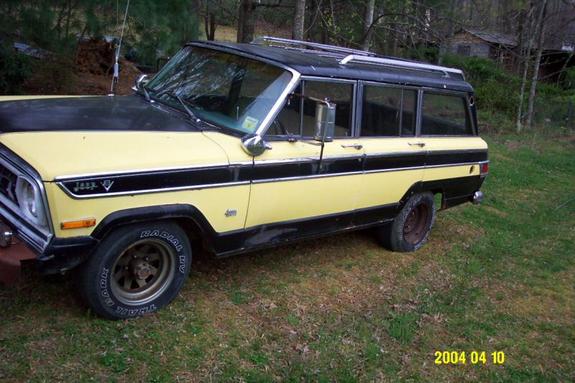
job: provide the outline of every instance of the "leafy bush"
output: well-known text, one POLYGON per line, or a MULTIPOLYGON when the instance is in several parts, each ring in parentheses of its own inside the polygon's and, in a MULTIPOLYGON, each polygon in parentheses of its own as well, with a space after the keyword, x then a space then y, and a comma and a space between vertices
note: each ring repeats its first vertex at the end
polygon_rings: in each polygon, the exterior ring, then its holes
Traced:
POLYGON ((444 58, 444 65, 460 68, 465 72, 466 78, 475 88, 478 109, 485 109, 494 110, 503 113, 509 118, 513 118, 515 115, 519 98, 520 81, 519 77, 505 71, 494 62, 488 59, 476 57, 468 57, 449 55, 444 58))
POLYGON ((29 58, 19 54, 10 46, 6 44, 0 44, 0 94, 16 94, 20 93, 22 84, 31 74, 31 68, 29 58))

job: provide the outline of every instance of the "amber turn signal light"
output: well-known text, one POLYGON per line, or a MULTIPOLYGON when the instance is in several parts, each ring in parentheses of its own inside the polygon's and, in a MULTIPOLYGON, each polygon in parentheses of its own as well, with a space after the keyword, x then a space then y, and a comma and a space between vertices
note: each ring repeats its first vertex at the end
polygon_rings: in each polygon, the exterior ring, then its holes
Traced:
POLYGON ((75 229, 86 228, 95 226, 96 222, 96 218, 90 218, 81 220, 74 221, 62 222, 61 224, 61 228, 62 230, 75 229))

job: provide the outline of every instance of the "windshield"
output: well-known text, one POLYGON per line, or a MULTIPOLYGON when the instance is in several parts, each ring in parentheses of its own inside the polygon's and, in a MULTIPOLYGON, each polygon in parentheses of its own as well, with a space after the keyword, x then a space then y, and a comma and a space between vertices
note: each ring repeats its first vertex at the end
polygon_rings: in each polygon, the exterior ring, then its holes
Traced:
POLYGON ((205 48, 188 46, 178 52, 146 86, 152 98, 164 102, 177 109, 184 110, 183 102, 195 116, 212 124, 244 133, 252 133, 256 131, 291 80, 291 73, 280 68, 256 60, 205 48))

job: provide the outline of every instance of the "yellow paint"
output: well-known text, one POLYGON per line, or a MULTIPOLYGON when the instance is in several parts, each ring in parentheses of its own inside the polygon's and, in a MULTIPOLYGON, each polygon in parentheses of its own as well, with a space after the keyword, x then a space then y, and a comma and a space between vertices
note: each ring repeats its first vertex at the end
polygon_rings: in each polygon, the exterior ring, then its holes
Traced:
POLYGON ((8 133, 0 135, 0 142, 19 155, 39 172, 43 180, 52 181, 57 177, 99 173, 104 173, 188 167, 190 166, 227 163, 227 157, 223 150, 200 132, 164 132, 90 131, 56 132, 45 132, 8 133))
POLYGON ((132 208, 156 206, 170 204, 186 204, 196 207, 206 218, 217 232, 224 232, 243 228, 247 210, 247 203, 249 195, 249 185, 171 192, 167 192, 129 196, 108 197, 88 199, 73 199, 67 195, 55 183, 49 182, 45 184, 52 219, 56 237, 68 237, 90 235, 93 228, 87 228, 72 230, 61 230, 59 223, 61 222, 77 220, 83 217, 93 217, 99 222, 113 212, 132 208), (225 212, 228 208, 237 210, 237 216, 226 217, 225 212))
MULTIPOLYGON (((425 143, 425 149, 430 152, 448 150, 477 150, 475 149, 487 150, 487 145, 485 141, 479 137, 420 137, 421 142, 425 143)), ((427 181, 445 179, 475 175, 479 175, 479 167, 475 165, 474 169, 470 169, 470 166, 451 166, 453 167, 439 168, 426 168, 423 175, 423 179, 427 181)))
MULTIPOLYGON (((253 183, 250 198, 250 204, 246 227, 305 218, 353 210, 357 204, 357 198, 360 193, 362 174, 346 176, 325 177, 297 180, 260 183, 253 183)), ((320 153, 320 147, 315 141, 279 142, 270 142, 271 148, 255 159, 258 164, 267 161, 287 161, 295 159, 308 158, 318 160, 320 153)), ((324 145, 324 158, 363 155, 363 150, 358 151, 353 148, 346 148, 342 146, 358 143, 358 139, 337 139, 324 145)))
POLYGON ((479 165, 474 165, 452 166, 447 167, 429 168, 425 169, 423 181, 430 181, 446 179, 462 177, 471 176, 478 176, 480 172, 479 171, 479 165))
POLYGON ((471 137, 423 137, 413 138, 414 141, 425 143, 425 150, 429 151, 442 150, 459 150, 480 149, 487 150, 487 145, 485 141, 479 137, 471 137))
MULTIPOLYGON (((362 179, 361 190, 361 194, 357 208, 366 208, 374 206, 390 204, 398 202, 410 187, 423 179, 423 169, 416 169, 414 170, 408 170, 389 172, 366 173, 362 179)), ((413 144, 419 142, 417 138, 399 137, 392 138, 370 137, 361 139, 365 151, 368 155, 399 153, 405 153, 402 155, 423 155, 425 149, 413 144)))
MULTIPOLYGON (((206 218, 217 232, 224 232, 271 223, 308 218, 397 202, 415 182, 445 179, 479 174, 478 166, 457 166, 323 177, 203 189, 84 199, 74 199, 68 196, 52 181, 58 177, 98 173, 132 172, 234 163, 250 164, 254 158, 242 149, 240 138, 216 132, 152 132, 68 131, 64 132, 44 132, 10 133, 0 135, 0 141, 34 167, 44 178, 55 235, 63 238, 90 234, 94 228, 80 228, 72 230, 62 230, 59 223, 81 220, 92 216, 98 223, 111 213, 125 209, 173 204, 186 204, 196 207, 206 218), (237 210, 237 216, 225 217, 226 209, 237 210)), ((359 138, 337 139, 325 145, 324 158, 391 153, 417 154, 424 151, 445 150, 486 149, 487 145, 479 138, 462 138, 359 138), (362 144, 360 151, 348 145, 352 144, 362 144), (410 144, 424 142, 424 148, 410 144)), ((254 159, 258 164, 268 161, 285 161, 307 159, 318 160, 321 147, 314 141, 281 142, 270 141, 271 149, 254 159)))
POLYGON ((222 150, 226 155, 230 163, 247 163, 253 161, 253 157, 244 151, 242 147, 240 138, 233 136, 216 132, 210 132, 208 131, 203 133, 209 140, 222 149, 222 150))

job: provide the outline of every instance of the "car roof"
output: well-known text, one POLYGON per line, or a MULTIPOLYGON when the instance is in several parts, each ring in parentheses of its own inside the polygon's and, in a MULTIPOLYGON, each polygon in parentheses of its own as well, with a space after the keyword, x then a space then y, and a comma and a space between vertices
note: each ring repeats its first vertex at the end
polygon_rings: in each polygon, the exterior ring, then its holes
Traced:
MULTIPOLYGON (((468 92, 473 92, 472 86, 464 80, 463 75, 449 74, 440 70, 425 70, 414 68, 410 65, 418 66, 430 65, 420 62, 373 55, 372 53, 363 56, 390 60, 407 64, 405 65, 379 65, 375 63, 362 62, 361 57, 354 55, 358 60, 352 60, 345 64, 340 63, 348 54, 344 52, 335 52, 322 50, 304 49, 273 45, 204 41, 198 41, 187 44, 194 46, 199 46, 221 50, 236 52, 267 60, 293 69, 305 76, 312 76, 381 82, 402 85, 437 88, 444 90, 450 90, 468 92)), ((452 68, 436 67, 448 70, 453 70, 452 68)), ((346 48, 332 47, 336 49, 346 50, 346 48)))

